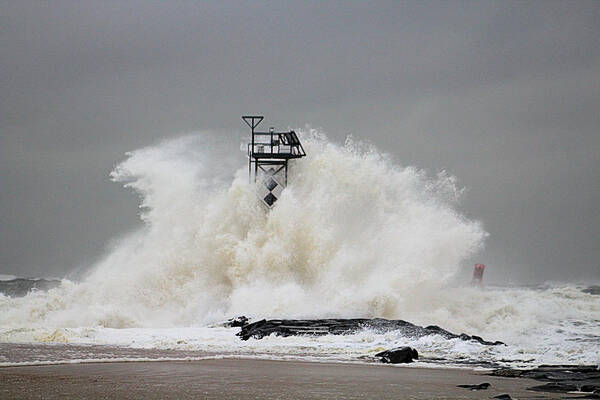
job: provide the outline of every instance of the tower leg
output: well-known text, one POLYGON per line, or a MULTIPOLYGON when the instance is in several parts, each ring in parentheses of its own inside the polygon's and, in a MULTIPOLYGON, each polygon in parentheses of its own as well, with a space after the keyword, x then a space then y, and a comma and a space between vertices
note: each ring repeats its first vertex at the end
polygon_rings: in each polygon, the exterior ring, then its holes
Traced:
POLYGON ((254 179, 254 182, 256 182, 258 169, 258 163, 255 159, 254 179))

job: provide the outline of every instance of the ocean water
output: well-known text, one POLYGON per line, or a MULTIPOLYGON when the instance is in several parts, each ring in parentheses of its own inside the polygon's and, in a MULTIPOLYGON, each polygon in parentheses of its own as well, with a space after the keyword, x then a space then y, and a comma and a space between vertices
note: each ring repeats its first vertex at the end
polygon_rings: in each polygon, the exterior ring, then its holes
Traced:
POLYGON ((548 363, 574 363, 597 364, 600 360, 600 297, 581 292, 581 287, 571 284, 530 287, 481 287, 457 286, 455 277, 467 261, 481 250, 487 235, 479 222, 470 220, 460 213, 460 191, 453 176, 443 173, 432 176, 419 169, 399 165, 373 147, 349 138, 344 145, 337 145, 315 130, 300 133, 308 156, 292 164, 289 184, 271 212, 258 201, 254 186, 248 183, 247 169, 204 135, 189 136, 135 151, 111 173, 112 179, 139 193, 143 228, 115 241, 105 257, 76 282, 65 279, 59 287, 16 298, 0 296, 0 364, 117 359, 147 359, 234 356, 365 362, 378 351, 401 345, 414 346, 422 356, 420 363, 463 365, 486 362, 498 365, 527 366, 548 363), (309 337, 271 337, 243 342, 234 335, 239 329, 223 327, 222 322, 235 315, 258 318, 338 318, 379 317, 405 320, 421 325, 435 324, 456 333, 465 333, 505 342, 507 346, 487 346, 460 340, 447 340, 435 335, 417 339, 390 332, 383 334, 365 330, 352 335, 309 337))

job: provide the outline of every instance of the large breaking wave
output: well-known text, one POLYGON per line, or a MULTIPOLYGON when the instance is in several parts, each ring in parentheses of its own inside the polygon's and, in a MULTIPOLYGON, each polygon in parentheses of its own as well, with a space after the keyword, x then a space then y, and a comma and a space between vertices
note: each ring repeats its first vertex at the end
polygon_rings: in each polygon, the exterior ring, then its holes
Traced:
POLYGON ((268 213, 261 204, 248 181, 246 168, 241 168, 229 182, 214 171, 220 159, 201 137, 191 136, 132 152, 112 173, 112 178, 137 192, 141 198, 143 228, 120 241, 80 284, 66 282, 57 291, 25 298, 18 307, 3 311, 2 324, 49 324, 59 326, 101 325, 118 327, 197 324, 239 314, 278 316, 363 316, 400 317, 420 299, 435 291, 457 272, 463 260, 479 249, 486 234, 478 223, 466 219, 454 208, 459 193, 453 177, 443 174, 431 178, 416 168, 399 166, 370 146, 358 143, 349 138, 343 146, 333 144, 314 130, 303 134, 308 157, 294 163, 290 172, 290 183, 274 209, 268 213))
MULTIPOLYGON (((597 299, 570 286, 533 290, 525 288, 482 289, 449 285, 464 263, 481 248, 487 235, 478 222, 467 219, 458 210, 460 193, 455 178, 443 172, 433 177, 416 168, 401 166, 373 147, 348 139, 343 146, 334 143, 312 129, 301 134, 308 156, 292 164, 289 183, 274 209, 268 212, 257 197, 239 158, 227 156, 232 149, 222 150, 204 135, 189 136, 132 152, 112 173, 112 178, 140 194, 143 228, 115 242, 105 258, 92 268, 86 278, 77 283, 66 280, 58 288, 17 298, 0 297, 0 341, 26 340, 39 331, 56 335, 55 328, 97 327, 116 328, 200 327, 241 313, 253 317, 372 317, 401 318, 421 325, 436 324, 455 332, 465 332, 514 344, 512 355, 525 354, 535 360, 590 360, 589 345, 600 337, 593 333, 600 324, 600 305, 597 299)), ((72 331, 74 341, 86 341, 91 331, 72 331)), ((132 332, 111 337, 113 343, 121 343, 132 332)))

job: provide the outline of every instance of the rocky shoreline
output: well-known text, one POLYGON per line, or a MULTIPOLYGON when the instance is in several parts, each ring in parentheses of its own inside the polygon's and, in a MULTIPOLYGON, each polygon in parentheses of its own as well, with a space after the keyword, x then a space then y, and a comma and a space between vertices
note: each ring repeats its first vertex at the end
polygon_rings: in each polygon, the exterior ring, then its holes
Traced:
POLYGON ((541 365, 532 369, 515 369, 505 368, 492 371, 489 376, 499 377, 522 378, 532 379, 537 381, 544 382, 544 384, 530 387, 528 390, 553 393, 566 393, 581 392, 582 396, 572 398, 600 399, 600 370, 598 365, 541 365))
MULTIPOLYGON (((239 317, 228 320, 227 326, 241 327, 237 334, 243 341, 251 338, 260 339, 272 334, 282 336, 307 335, 340 335, 354 333, 362 329, 369 329, 381 332, 400 331, 404 336, 417 338, 433 334, 437 334, 449 339, 459 339, 467 341, 474 341, 484 345, 505 345, 500 341, 491 342, 475 335, 455 334, 435 325, 422 327, 403 320, 371 319, 337 319, 289 320, 275 319, 269 320, 263 319, 252 323, 245 317, 239 317)), ((600 399, 600 368, 595 365, 542 365, 532 369, 520 369, 502 368, 494 370, 487 375, 495 377, 525 378, 543 382, 543 384, 526 388, 531 391, 569 395, 563 398, 594 399, 600 399)), ((417 350, 410 347, 399 347, 380 352, 374 356, 382 363, 409 363, 419 358, 417 350)), ((472 390, 486 390, 490 387, 490 383, 485 382, 474 385, 458 385, 457 387, 472 390)), ((503 399, 511 399, 510 394, 506 393, 496 397, 503 399)))
POLYGON ((378 332, 400 331, 404 336, 418 338, 436 334, 448 339, 459 339, 467 341, 475 341, 484 345, 505 345, 500 341, 490 342, 476 335, 456 334, 435 325, 424 327, 419 326, 403 320, 389 320, 380 318, 366 319, 318 319, 308 320, 282 319, 262 320, 252 323, 245 317, 238 317, 229 321, 229 326, 239 326, 242 330, 237 334, 243 341, 252 338, 259 339, 272 334, 280 336, 309 335, 336 335, 351 334, 363 329, 369 329, 378 332))

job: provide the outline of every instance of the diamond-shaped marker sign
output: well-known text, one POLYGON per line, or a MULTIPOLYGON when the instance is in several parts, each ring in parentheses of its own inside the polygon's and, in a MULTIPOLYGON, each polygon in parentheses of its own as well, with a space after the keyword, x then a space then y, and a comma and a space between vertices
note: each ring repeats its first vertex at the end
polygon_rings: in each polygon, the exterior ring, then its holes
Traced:
POLYGON ((270 191, 263 199, 266 204, 270 207, 277 201, 277 197, 275 197, 270 191))
POLYGON ((265 185, 269 191, 271 191, 279 184, 271 177, 270 177, 265 181, 265 185))

